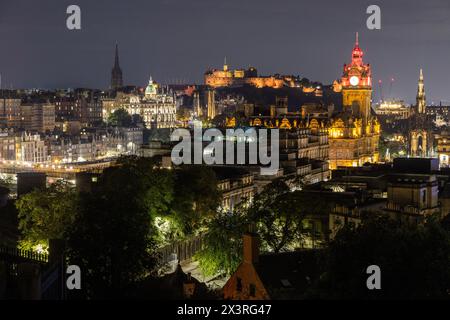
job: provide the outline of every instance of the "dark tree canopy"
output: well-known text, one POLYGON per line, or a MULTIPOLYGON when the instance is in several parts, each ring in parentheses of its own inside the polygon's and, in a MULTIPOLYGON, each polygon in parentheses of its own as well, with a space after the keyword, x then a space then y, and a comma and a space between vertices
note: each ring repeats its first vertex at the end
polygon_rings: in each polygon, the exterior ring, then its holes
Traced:
POLYGON ((277 179, 265 187, 263 191, 255 196, 253 204, 249 209, 249 215, 252 221, 256 222, 257 231, 261 238, 264 249, 275 252, 285 251, 291 249, 296 246, 300 238, 302 230, 302 222, 308 210, 308 200, 305 195, 300 192, 291 192, 287 183, 282 179, 277 179))
POLYGON ((429 298, 449 298, 450 280, 450 235, 439 223, 432 221, 423 226, 412 226, 402 225, 395 221, 383 217, 370 219, 358 228, 347 226, 340 231, 325 252, 325 260, 323 273, 321 278, 311 290, 310 297, 332 299, 338 298, 357 299, 406 299, 429 298), (366 271, 369 265, 378 265, 381 270, 381 290, 367 290, 366 281, 369 276, 366 271))
POLYGON ((155 239, 157 234, 152 222, 152 213, 165 209, 168 199, 160 198, 156 201, 149 198, 150 187, 160 186, 154 178, 162 173, 154 172, 151 162, 144 159, 123 159, 119 166, 106 169, 98 181, 98 185, 92 193, 80 194, 81 200, 79 218, 69 228, 67 237, 69 262, 80 266, 84 273, 86 286, 85 290, 88 297, 104 298, 110 296, 120 296, 123 288, 138 280, 142 279, 153 271, 156 265, 156 243, 155 239))
POLYGON ((188 166, 173 170, 161 169, 155 161, 149 158, 131 157, 123 157, 118 160, 116 165, 105 169, 87 192, 79 192, 71 185, 57 182, 44 190, 37 190, 21 198, 16 204, 23 244, 33 249, 38 245, 46 244, 49 239, 61 239, 66 241, 68 263, 81 266, 85 283, 82 296, 90 298, 104 298, 121 295, 122 291, 152 274, 158 266, 156 250, 169 242, 204 231, 207 226, 204 222, 214 217, 221 198, 215 174, 210 168, 201 166, 188 166))
POLYGON ((175 180, 173 209, 175 212, 175 217, 180 225, 183 229, 184 233, 188 235, 192 234, 196 231, 201 230, 202 222, 206 219, 214 215, 220 203, 221 195, 217 188, 217 179, 213 170, 205 166, 185 166, 177 170, 175 180))
POLYGON ((127 127, 131 126, 133 122, 133 118, 132 117, 125 109, 121 108, 114 111, 114 112, 110 114, 108 120, 108 124, 115 126, 123 127, 127 127))

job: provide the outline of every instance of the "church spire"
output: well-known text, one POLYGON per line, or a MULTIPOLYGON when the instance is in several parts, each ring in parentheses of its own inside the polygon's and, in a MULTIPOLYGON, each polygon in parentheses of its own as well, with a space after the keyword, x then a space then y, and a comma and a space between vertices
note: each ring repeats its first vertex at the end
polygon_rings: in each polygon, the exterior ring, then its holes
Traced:
POLYGON ((118 45, 116 41, 115 54, 115 62, 114 67, 116 68, 120 68, 119 61, 118 45))
POLYGON ((115 51, 115 60, 111 75, 111 88, 113 89, 117 89, 123 86, 122 71, 120 67, 119 60, 119 56, 118 45, 116 42, 115 51))
POLYGON ((417 112, 420 113, 425 113, 426 103, 426 97, 425 93, 424 80, 423 71, 424 70, 420 69, 420 72, 418 84, 417 99, 416 97, 417 106, 416 104, 417 112))
POLYGON ((359 32, 356 32, 356 36, 355 47, 359 47, 359 32))

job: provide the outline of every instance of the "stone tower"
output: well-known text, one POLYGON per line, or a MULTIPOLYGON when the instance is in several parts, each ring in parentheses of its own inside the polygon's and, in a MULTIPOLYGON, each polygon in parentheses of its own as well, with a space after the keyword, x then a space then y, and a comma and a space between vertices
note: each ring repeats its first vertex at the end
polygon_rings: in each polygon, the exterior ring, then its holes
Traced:
POLYGON ((426 114, 426 97, 425 92, 423 70, 420 69, 416 102, 415 114, 410 118, 409 135, 409 154, 414 157, 429 157, 432 155, 433 145, 433 136, 429 120, 426 114))
POLYGON ((207 99, 207 115, 209 119, 213 119, 215 118, 217 114, 216 112, 215 97, 215 93, 214 89, 209 89, 206 91, 207 99))
POLYGON ((345 110, 351 111, 353 115, 362 118, 364 127, 367 125, 370 116, 372 91, 371 68, 370 64, 364 64, 363 59, 364 53, 359 46, 359 40, 358 33, 356 33, 356 39, 354 48, 352 52, 352 59, 350 65, 344 65, 343 75, 341 80, 342 84, 343 106, 345 110))
POLYGON ((416 101, 416 112, 422 114, 426 113, 425 112, 426 104, 426 100, 424 82, 423 71, 424 70, 420 69, 420 74, 419 78, 417 94, 416 101))
POLYGON ((334 170, 339 167, 352 167, 361 166, 365 163, 377 163, 379 158, 378 146, 380 135, 380 125, 376 117, 371 114, 371 102, 372 88, 371 65, 363 62, 364 51, 360 48, 358 34, 356 34, 356 40, 352 52, 350 64, 344 64, 343 73, 341 79, 343 106, 342 111, 330 112, 331 120, 331 126, 329 127, 330 163, 330 168, 334 170))

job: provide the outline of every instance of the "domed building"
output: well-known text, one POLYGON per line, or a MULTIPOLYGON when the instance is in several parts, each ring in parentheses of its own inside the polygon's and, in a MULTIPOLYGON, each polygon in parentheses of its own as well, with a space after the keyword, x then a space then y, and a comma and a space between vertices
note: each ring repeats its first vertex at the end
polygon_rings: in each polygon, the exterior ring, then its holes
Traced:
POLYGON ((131 94, 123 95, 118 103, 117 102, 118 107, 124 108, 130 115, 139 115, 147 128, 163 129, 164 128, 175 128, 177 124, 176 114, 177 110, 176 101, 174 94, 167 86, 161 86, 150 77, 149 82, 146 88, 138 94, 131 94))
POLYGON ((149 82, 146 88, 145 93, 145 98, 148 99, 154 99, 156 96, 158 92, 158 87, 157 83, 153 81, 152 77, 150 76, 149 82))

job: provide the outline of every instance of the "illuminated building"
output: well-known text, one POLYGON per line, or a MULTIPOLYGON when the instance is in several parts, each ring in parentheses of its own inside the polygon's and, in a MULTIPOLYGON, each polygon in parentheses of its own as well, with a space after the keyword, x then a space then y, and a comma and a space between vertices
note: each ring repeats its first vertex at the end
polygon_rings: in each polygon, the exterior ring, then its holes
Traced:
POLYGON ((20 124, 20 111, 21 99, 12 98, 8 98, 2 97, 4 98, 0 98, 0 126, 5 126, 10 128, 13 127, 18 127, 20 124))
POLYGON ((450 135, 446 132, 442 133, 437 139, 437 152, 439 160, 439 163, 440 167, 449 167, 450 163, 450 135))
POLYGON ((56 121, 59 123, 64 123, 68 121, 78 121, 83 126, 88 126, 100 122, 102 119, 102 104, 100 99, 95 91, 91 90, 77 89, 74 94, 71 94, 67 96, 59 97, 55 100, 55 105, 56 121))
MULTIPOLYGON (((289 113, 286 106, 277 105, 270 107, 270 116, 255 116, 250 118, 250 126, 263 126, 268 128, 291 129, 309 128, 314 135, 318 132, 328 132, 329 140, 329 157, 330 169, 341 167, 361 166, 365 163, 376 163, 379 159, 378 146, 380 135, 381 127, 376 116, 372 115, 371 101, 372 89, 371 66, 363 63, 363 52, 360 48, 357 37, 355 46, 352 52, 352 62, 348 65, 344 65, 344 69, 338 90, 342 93, 343 101, 343 109, 339 112, 334 112, 334 106, 330 105, 326 109, 324 106, 308 105, 302 106, 301 113, 289 113)), ((229 118, 226 123, 231 126, 235 123, 235 119, 229 118)), ((337 83, 333 86, 337 88, 337 83)))
POLYGON ((427 157, 431 156, 433 147, 433 136, 430 124, 430 120, 426 113, 426 100, 424 82, 423 72, 421 68, 420 73, 416 103, 415 114, 411 117, 409 135, 409 151, 411 156, 416 157, 427 157))
POLYGON ((254 177, 252 173, 244 169, 222 166, 223 167, 218 166, 212 167, 218 180, 217 186, 222 195, 221 206, 222 210, 228 211, 232 211, 240 204, 248 204, 252 202, 255 192, 254 177))
POLYGON ((297 88, 306 94, 310 94, 319 97, 323 97, 323 90, 321 86, 318 86, 311 83, 305 83, 303 78, 298 76, 286 75, 281 75, 277 74, 268 76, 258 76, 257 68, 251 67, 245 70, 241 69, 230 70, 225 60, 224 64, 222 69, 211 69, 204 73, 204 81, 205 85, 215 88, 224 87, 241 87, 245 85, 249 85, 258 88, 270 88, 279 89, 284 87, 297 88))
POLYGON ((39 134, 35 133, 15 131, 11 128, 5 130, 0 129, 0 160, 5 161, 13 161, 18 163, 42 163, 48 161, 48 147, 46 142, 39 134))
POLYGON ((440 206, 438 200, 438 182, 435 175, 423 174, 399 174, 390 176, 388 187, 388 196, 386 208, 387 213, 393 218, 399 218, 403 221, 412 222, 422 222, 424 218, 440 212, 440 206))
POLYGON ((9 128, 20 128, 31 131, 36 131, 40 132, 51 131, 55 128, 55 105, 51 103, 39 101, 27 101, 22 104, 21 99, 9 99, 0 98, 0 123, 9 128))
POLYGON ((194 104, 194 112, 197 117, 201 117, 203 114, 202 108, 200 102, 200 96, 198 91, 197 91, 192 95, 194 95, 193 102, 194 100, 193 106, 194 104))
POLYGON ((25 132, 21 136, 16 147, 16 160, 18 161, 32 163, 42 163, 47 161, 48 155, 48 149, 45 143, 41 138, 39 134, 29 134, 25 132))
POLYGON ((14 130, 11 128, 5 128, 4 130, 0 128, 0 160, 16 160, 16 135, 14 134, 14 130))
POLYGON ((443 126, 447 126, 450 122, 450 106, 446 105, 442 105, 441 103, 438 105, 430 105, 426 107, 426 113, 435 123, 437 127, 443 126))
POLYGON ((284 86, 285 80, 272 76, 264 77, 258 76, 257 71, 254 67, 250 67, 249 69, 245 70, 242 69, 230 70, 225 60, 222 70, 213 69, 206 72, 204 76, 205 84, 214 88, 220 87, 239 86, 246 84, 261 88, 265 87, 280 88, 284 86))
POLYGON ((411 115, 411 109, 409 106, 405 105, 403 101, 384 101, 375 108, 375 112, 378 117, 384 117, 397 120, 398 119, 408 119, 411 115))
POLYGON ((54 135, 46 137, 45 141, 48 146, 50 161, 54 163, 68 163, 90 161, 95 161, 107 157, 114 157, 122 155, 133 155, 138 153, 140 147, 143 143, 143 129, 138 127, 111 127, 101 128, 84 128, 80 134, 72 135, 54 135))
POLYGON ((426 104, 426 99, 424 83, 423 71, 424 70, 420 69, 420 73, 418 85, 418 90, 416 100, 417 113, 422 114, 426 113, 425 112, 426 104))
POLYGON ((215 94, 214 90, 207 90, 206 94, 207 96, 207 115, 209 119, 213 119, 215 118, 217 113, 216 110, 215 98, 215 94))
MULTIPOLYGON (((329 140, 327 128, 328 119, 304 118, 297 114, 291 114, 287 113, 287 99, 277 99, 277 105, 271 107, 271 116, 256 116, 250 117, 250 126, 258 127, 275 128, 280 129, 280 136, 279 140, 280 152, 280 164, 283 169, 283 173, 285 177, 300 177, 305 184, 311 184, 326 181, 330 178, 331 173, 328 162, 329 158, 329 140)), ((230 126, 235 124, 235 118, 230 118, 226 120, 230 126)))
POLYGON ((31 102, 33 103, 26 103, 22 104, 20 108, 21 110, 20 127, 26 130, 32 131, 43 132, 50 131, 54 130, 55 126, 55 105, 50 103, 31 102))
POLYGON ((176 127, 176 112, 177 110, 175 98, 172 92, 167 88, 163 88, 150 77, 149 82, 143 94, 139 92, 130 94, 118 93, 115 99, 103 99, 103 116, 105 120, 109 115, 116 110, 122 108, 126 110, 131 115, 137 115, 141 116, 147 128, 172 128, 176 127))
POLYGON ((331 125, 329 129, 330 157, 330 168, 335 169, 338 167, 360 166, 367 162, 376 163, 379 157, 378 150, 378 145, 380 134, 380 125, 376 117, 372 116, 371 111, 372 80, 371 75, 371 65, 363 63, 363 52, 359 46, 358 36, 357 34, 355 46, 352 52, 352 60, 350 65, 344 65, 343 75, 341 80, 343 101, 343 111, 333 115, 331 125))

